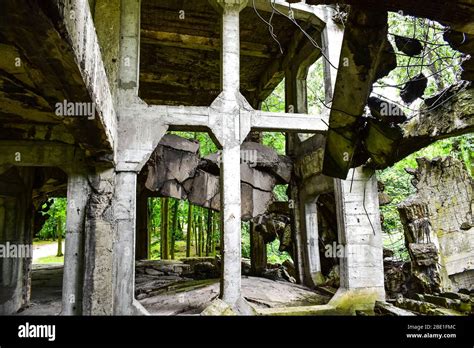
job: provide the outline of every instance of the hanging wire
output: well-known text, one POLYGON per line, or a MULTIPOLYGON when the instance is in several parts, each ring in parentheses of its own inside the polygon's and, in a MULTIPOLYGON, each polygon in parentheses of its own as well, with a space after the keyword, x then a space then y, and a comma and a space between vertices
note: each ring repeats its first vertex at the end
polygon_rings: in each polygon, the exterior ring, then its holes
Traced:
POLYGON ((269 32, 273 40, 278 44, 279 48, 281 54, 283 54, 283 50, 281 44, 278 39, 277 35, 274 32, 274 28, 272 24, 271 23, 274 13, 274 11, 273 10, 269 21, 266 21, 257 9, 255 4, 255 0, 253 0, 253 7, 256 14, 263 22, 267 24, 269 28, 269 32))
MULTIPOLYGON (((270 4, 273 10, 283 16, 289 20, 298 27, 301 32, 306 36, 313 46, 320 50, 322 57, 330 64, 332 68, 338 70, 338 67, 331 63, 329 59, 326 55, 324 51, 319 45, 299 24, 295 19, 285 14, 278 10, 275 6, 275 1, 277 0, 270 0, 270 4)), ((291 11, 291 4, 289 4, 289 8, 291 11)))
MULTIPOLYGON (((363 203, 363 207, 368 220, 372 229, 374 236, 376 233, 376 232, 369 215, 365 205, 366 197, 366 188, 367 184, 372 178, 375 173, 375 171, 374 171, 369 178, 369 179, 364 182, 364 190, 363 203)), ((356 170, 354 169, 353 169, 354 171, 356 170)))

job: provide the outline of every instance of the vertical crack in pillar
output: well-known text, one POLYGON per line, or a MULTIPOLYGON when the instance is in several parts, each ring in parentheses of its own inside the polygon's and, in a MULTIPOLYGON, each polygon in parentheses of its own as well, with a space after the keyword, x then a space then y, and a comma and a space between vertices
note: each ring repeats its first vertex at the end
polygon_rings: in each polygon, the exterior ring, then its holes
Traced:
POLYGON ((62 304, 62 315, 78 315, 82 314, 82 295, 84 264, 85 213, 90 191, 88 180, 86 175, 75 173, 68 173, 67 194, 66 234, 65 242, 62 304))

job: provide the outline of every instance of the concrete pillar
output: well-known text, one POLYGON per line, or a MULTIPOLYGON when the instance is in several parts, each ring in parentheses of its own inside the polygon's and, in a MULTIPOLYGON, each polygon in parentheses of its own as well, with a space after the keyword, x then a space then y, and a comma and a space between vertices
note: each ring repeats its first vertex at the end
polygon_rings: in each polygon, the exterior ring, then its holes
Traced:
POLYGON ((90 188, 87 176, 83 174, 75 173, 68 174, 67 197, 66 234, 65 242, 64 263, 63 285, 62 298, 62 315, 78 315, 82 314, 82 298, 84 262, 85 219, 86 217, 86 207, 89 201, 90 188))
POLYGON ((240 166, 240 145, 242 141, 240 131, 240 108, 242 101, 240 94, 240 51, 239 14, 248 1, 244 0, 211 0, 211 2, 222 15, 221 40, 222 44, 221 63, 221 80, 222 92, 211 107, 218 108, 217 113, 221 120, 218 123, 217 136, 222 147, 220 172, 221 212, 221 221, 223 228, 222 241, 222 272, 220 297, 225 304, 240 314, 250 314, 250 308, 241 297, 241 199, 240 166))
MULTIPOLYGON (((289 185, 290 190, 289 195, 290 203, 290 213, 293 243, 293 259, 297 274, 297 283, 310 285, 310 282, 305 277, 305 269, 307 257, 305 255, 303 222, 304 216, 304 203, 301 202, 298 184, 293 178, 289 185)), ((306 75, 297 67, 293 69, 285 72, 285 103, 287 112, 302 113, 307 113, 306 75)), ((298 135, 289 133, 286 137, 286 155, 293 156, 296 149, 300 142, 298 135)))
POLYGON ((252 274, 257 275, 261 275, 263 271, 265 271, 267 264, 267 252, 266 248, 267 246, 262 236, 259 232, 255 230, 255 224, 252 222, 250 222, 250 237, 251 259, 251 270, 252 274))
POLYGON ((121 0, 121 31, 120 54, 119 88, 123 91, 128 91, 133 97, 138 95, 139 80, 140 48, 140 0, 121 0))
POLYGON ((32 194, 33 168, 12 168, 0 177, 0 243, 5 254, 0 257, 0 315, 8 315, 13 314, 23 307, 28 304, 30 296, 30 285, 32 242, 32 194), (15 250, 16 254, 10 253, 15 250))
POLYGON ((344 256, 340 261, 340 288, 332 300, 331 304, 348 306, 350 310, 372 308, 375 300, 384 300, 385 296, 384 286, 382 233, 379 208, 377 181, 373 170, 359 167, 350 170, 347 180, 335 180, 335 187, 339 242, 344 248, 344 256))
POLYGON ((223 254, 223 266, 221 286, 221 299, 230 305, 234 305, 241 296, 241 198, 240 175, 240 145, 230 147, 226 147, 222 150, 221 179, 221 213, 224 233, 222 238, 223 254))
POLYGON ((115 187, 115 191, 113 207, 116 226, 114 249, 114 315, 129 315, 133 314, 133 310, 135 270, 134 271, 135 258, 136 196, 137 173, 133 172, 119 172, 116 174, 115 187))
POLYGON ((85 250, 83 292, 83 315, 113 315, 113 256, 114 234, 115 219, 113 215, 112 204, 114 194, 115 178, 115 173, 113 169, 102 170, 97 168, 96 173, 89 175, 89 181, 91 188, 90 199, 86 207, 85 236, 85 250))
POLYGON ((325 102, 329 104, 332 100, 338 71, 336 68, 339 64, 341 52, 344 33, 344 30, 342 26, 334 22, 333 17, 336 12, 333 6, 328 5, 324 7, 326 25, 321 34, 322 36, 322 46, 324 55, 327 59, 323 58, 325 91, 325 102))
POLYGON ((319 248, 318 214, 317 209, 317 205, 316 201, 305 204, 305 221, 306 243, 306 253, 308 256, 308 269, 309 277, 312 281, 313 285, 317 285, 321 284, 324 280, 321 272, 321 268, 319 248))

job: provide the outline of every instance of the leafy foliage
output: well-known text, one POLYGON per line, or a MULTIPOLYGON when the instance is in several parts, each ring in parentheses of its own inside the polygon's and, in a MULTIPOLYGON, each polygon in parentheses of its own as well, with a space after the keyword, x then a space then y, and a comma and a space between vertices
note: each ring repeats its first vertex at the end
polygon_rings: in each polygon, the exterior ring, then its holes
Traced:
POLYGON ((43 240, 49 240, 57 238, 57 231, 61 229, 63 237, 65 233, 66 213, 67 202, 66 198, 50 198, 48 204, 44 203, 43 207, 44 209, 48 206, 46 205, 51 204, 47 212, 43 212, 43 215, 47 215, 48 217, 42 228, 37 235, 38 239, 43 240), (62 223, 62 228, 58 230, 58 223, 62 223))

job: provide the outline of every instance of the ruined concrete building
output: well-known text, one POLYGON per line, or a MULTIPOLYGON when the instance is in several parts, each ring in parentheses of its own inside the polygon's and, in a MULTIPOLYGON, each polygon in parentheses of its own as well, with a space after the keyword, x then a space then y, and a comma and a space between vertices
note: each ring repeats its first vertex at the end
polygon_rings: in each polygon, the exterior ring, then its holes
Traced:
MULTIPOLYGON (((184 1, 164 0, 43 0, 2 0, 0 12, 0 240, 1 244, 29 245, 42 223, 39 211, 48 197, 67 197, 66 247, 62 284, 61 315, 124 315, 149 313, 135 284, 139 274, 162 272, 148 269, 147 252, 146 198, 153 196, 179 198, 221 212, 222 237, 218 296, 206 305, 203 314, 279 314, 293 311, 286 307, 257 309, 242 292, 248 280, 242 278, 241 243, 241 220, 252 221, 251 269, 257 274, 266 268, 266 242, 277 235, 293 257, 294 269, 286 276, 311 289, 321 284, 321 278, 335 268, 320 259, 320 240, 336 241, 344 247, 344 256, 337 259, 340 278, 337 291, 324 304, 303 306, 292 312, 353 314, 356 310, 373 308, 375 301, 385 301, 382 235, 376 170, 384 168, 439 139, 474 131, 472 61, 463 62, 463 82, 450 87, 429 105, 449 100, 401 121, 364 116, 373 83, 396 67, 395 55, 387 38, 387 10, 432 19, 452 27, 447 42, 465 54, 473 53, 474 7, 466 1, 341 1, 337 1, 203 0, 184 1), (309 67, 320 58, 323 62, 326 106, 320 114, 308 115, 306 81, 309 67), (208 132, 221 152, 200 159, 197 142, 170 135, 168 131, 208 132), (261 104, 284 78, 286 113, 261 111, 261 104), (285 157, 255 141, 263 130, 286 133, 285 157), (289 203, 274 202, 272 191, 277 184, 289 184, 289 203), (241 160, 242 149, 258 153, 253 165, 241 160), (264 19, 273 13, 270 33, 264 19)), ((452 208, 459 225, 443 226, 432 209, 416 202, 432 194, 418 185, 418 196, 407 204, 405 217, 413 226, 413 234, 423 229, 416 219, 430 218, 430 228, 466 236, 470 246, 459 250, 440 233, 427 232, 436 247, 446 250, 441 276, 450 288, 472 286, 474 221, 471 186, 471 203, 452 208)), ((31 258, 10 257, 0 259, 0 314, 13 314, 29 305, 32 280, 31 258)), ((420 163, 420 172, 414 173, 417 181, 432 180, 425 167, 451 165, 445 162, 432 164, 420 163)), ((170 264, 173 275, 190 266, 170 264)), ((371 98, 371 111, 376 110, 377 100, 371 98)), ((178 301, 178 296, 169 295, 166 301, 178 301)))

